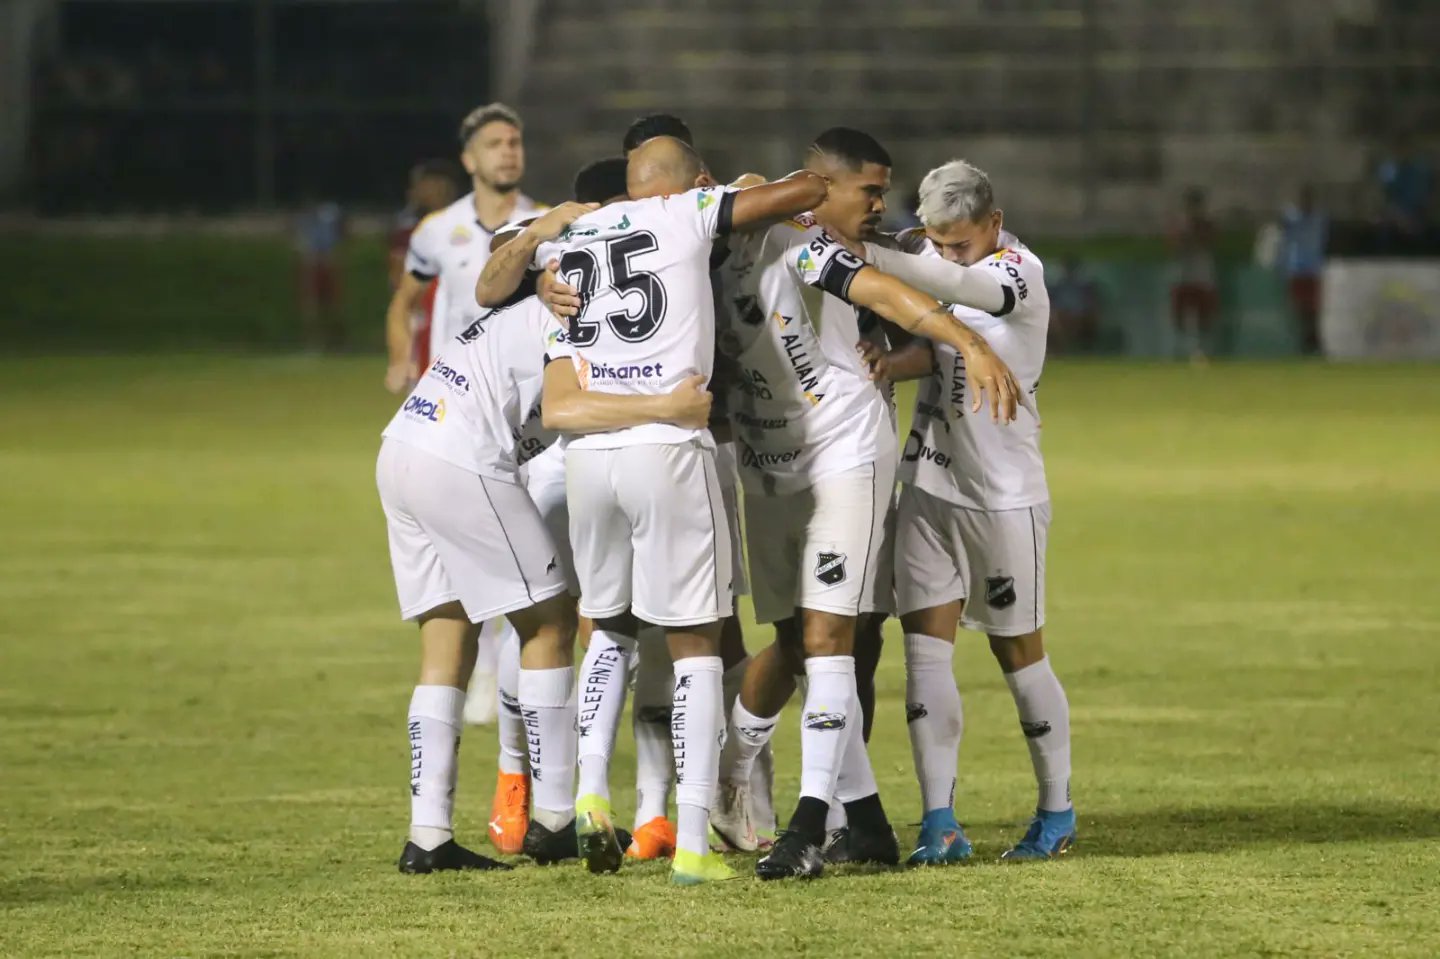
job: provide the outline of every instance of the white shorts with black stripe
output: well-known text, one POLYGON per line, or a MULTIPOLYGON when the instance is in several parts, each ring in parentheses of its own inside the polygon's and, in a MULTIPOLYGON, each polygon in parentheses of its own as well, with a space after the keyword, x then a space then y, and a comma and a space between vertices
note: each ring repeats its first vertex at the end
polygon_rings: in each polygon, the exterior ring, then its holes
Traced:
POLYGON ((1045 555, 1051 512, 1049 501, 1029 508, 993 511, 966 509, 906 484, 900 494, 897 522, 896 571, 896 597, 900 615, 964 600, 964 627, 997 636, 1019 636, 1039 630, 1045 622, 1045 555))
POLYGON ((377 484, 387 523, 390 552, 402 617, 413 620, 443 603, 459 600, 469 620, 476 623, 531 606, 567 590, 557 553, 536 506, 522 486, 475 473, 389 437, 383 441, 377 461, 377 484))
POLYGON ((675 444, 648 444, 609 449, 568 449, 566 453, 567 495, 575 567, 581 590, 580 613, 593 619, 615 616, 630 608, 639 619, 661 626, 703 625, 730 615, 733 601, 729 534, 713 453, 697 441, 675 444))
POLYGON ((520 474, 526 489, 537 508, 557 550, 560 568, 573 595, 579 596, 578 581, 575 576, 569 534, 569 517, 565 486, 565 452, 558 442, 520 467, 520 474))
POLYGON ((796 607, 852 616, 891 609, 893 565, 893 543, 887 518, 894 491, 895 461, 888 458, 819 478, 807 489, 779 496, 745 495, 744 502, 749 548, 751 586, 757 623, 769 623, 792 617, 796 607))

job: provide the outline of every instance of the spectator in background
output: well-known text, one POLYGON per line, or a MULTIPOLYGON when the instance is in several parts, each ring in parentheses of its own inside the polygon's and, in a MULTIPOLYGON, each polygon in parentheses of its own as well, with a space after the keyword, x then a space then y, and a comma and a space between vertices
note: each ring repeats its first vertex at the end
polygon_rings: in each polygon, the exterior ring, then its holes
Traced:
MULTIPOLYGON (((389 288, 392 294, 398 288, 413 231, 425 217, 452 204, 461 194, 462 172, 458 164, 446 159, 430 159, 415 165, 410 171, 405 207, 397 214, 388 238, 388 262, 389 288)), ((417 369, 424 369, 430 363, 429 323, 435 299, 436 284, 433 280, 411 316, 414 359, 417 369)))
POLYGON ((1184 192, 1182 213, 1172 224, 1168 234, 1169 244, 1173 255, 1171 297, 1172 320, 1179 335, 1180 346, 1197 365, 1207 361, 1205 347, 1218 305, 1215 260, 1217 230, 1206 209, 1206 198, 1202 189, 1191 187, 1184 192))
POLYGON ((1051 321, 1049 327, 1049 350, 1057 354, 1094 352, 1097 344, 1099 323, 1099 292, 1097 284, 1085 271, 1078 257, 1070 256, 1064 260, 1060 271, 1053 280, 1047 283, 1051 307, 1051 321))
POLYGON ((299 261, 299 294, 306 344, 313 350, 337 351, 345 347, 345 331, 340 309, 340 283, 339 250, 346 230, 343 210, 334 201, 308 204, 296 221, 295 238, 299 261))
POLYGON ((1299 191, 1296 203, 1283 209, 1280 219, 1279 265, 1287 279, 1288 295, 1301 336, 1303 350, 1308 355, 1318 355, 1320 351, 1318 328, 1320 305, 1320 283, 1323 270, 1329 227, 1328 217, 1316 206, 1313 186, 1305 185, 1299 191))
POLYGON ((1415 153, 1411 138, 1407 134, 1396 139, 1390 155, 1381 161, 1377 168, 1377 178, 1383 194, 1382 243, 1389 249, 1404 248, 1421 243, 1428 231, 1434 177, 1432 168, 1428 161, 1415 153))

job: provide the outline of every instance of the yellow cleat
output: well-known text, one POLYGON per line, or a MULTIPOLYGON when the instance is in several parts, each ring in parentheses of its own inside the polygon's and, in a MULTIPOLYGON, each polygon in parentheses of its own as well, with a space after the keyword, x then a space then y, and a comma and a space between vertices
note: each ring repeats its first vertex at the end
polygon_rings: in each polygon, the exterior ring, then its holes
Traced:
POLYGON ((498 776, 488 829, 489 839, 496 850, 506 855, 517 855, 522 852, 525 835, 529 827, 530 781, 526 774, 507 774, 502 772, 498 776))
POLYGON ((639 860, 653 860, 674 857, 676 848, 676 828, 666 817, 660 816, 647 821, 636 829, 625 854, 627 858, 639 860))
POLYGON ((696 885, 712 882, 738 879, 739 875, 718 854, 712 853, 701 854, 685 850, 677 850, 674 857, 671 878, 671 882, 678 885, 696 885))
POLYGON ((577 799, 576 806, 576 829, 580 858, 587 869, 593 874, 618 872, 625 854, 612 823, 612 813, 609 801, 597 795, 588 794, 577 799))

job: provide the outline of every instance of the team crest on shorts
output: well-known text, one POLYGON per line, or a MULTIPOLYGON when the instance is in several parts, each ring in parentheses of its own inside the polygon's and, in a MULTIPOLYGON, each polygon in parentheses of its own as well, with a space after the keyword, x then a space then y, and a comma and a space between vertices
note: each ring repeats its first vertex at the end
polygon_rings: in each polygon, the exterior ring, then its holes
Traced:
POLYGON ((995 576, 986 578, 986 601, 989 606, 996 609, 1003 609, 1012 606, 1017 600, 1013 577, 1007 576, 995 576))
POLYGON ((846 579, 845 565, 846 559, 846 554, 830 551, 818 551, 814 573, 818 581, 828 586, 839 584, 846 579))
POLYGON ((832 712, 811 712, 804 714, 803 724, 806 729, 830 731, 844 729, 846 725, 846 719, 844 714, 832 712))

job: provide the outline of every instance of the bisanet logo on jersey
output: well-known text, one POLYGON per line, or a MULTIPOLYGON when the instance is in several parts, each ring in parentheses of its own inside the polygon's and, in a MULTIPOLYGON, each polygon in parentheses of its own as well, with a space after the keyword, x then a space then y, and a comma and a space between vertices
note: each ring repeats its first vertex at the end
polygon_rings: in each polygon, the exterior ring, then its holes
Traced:
POLYGON ((442 358, 437 358, 432 364, 427 372, 428 376, 443 381, 455 391, 461 393, 469 393, 468 377, 446 364, 442 358))
POLYGON ((664 378, 662 363, 622 365, 616 366, 601 362, 593 362, 582 357, 577 374, 582 388, 589 388, 591 384, 600 381, 635 381, 658 382, 664 378))
POLYGON ((443 422, 446 415, 446 407, 444 399, 433 400, 417 395, 411 395, 403 406, 403 412, 413 418, 425 421, 437 423, 443 422))
POLYGON ((473 239, 473 235, 469 229, 463 225, 456 225, 452 230, 449 237, 449 243, 453 246, 461 246, 467 244, 473 239))

